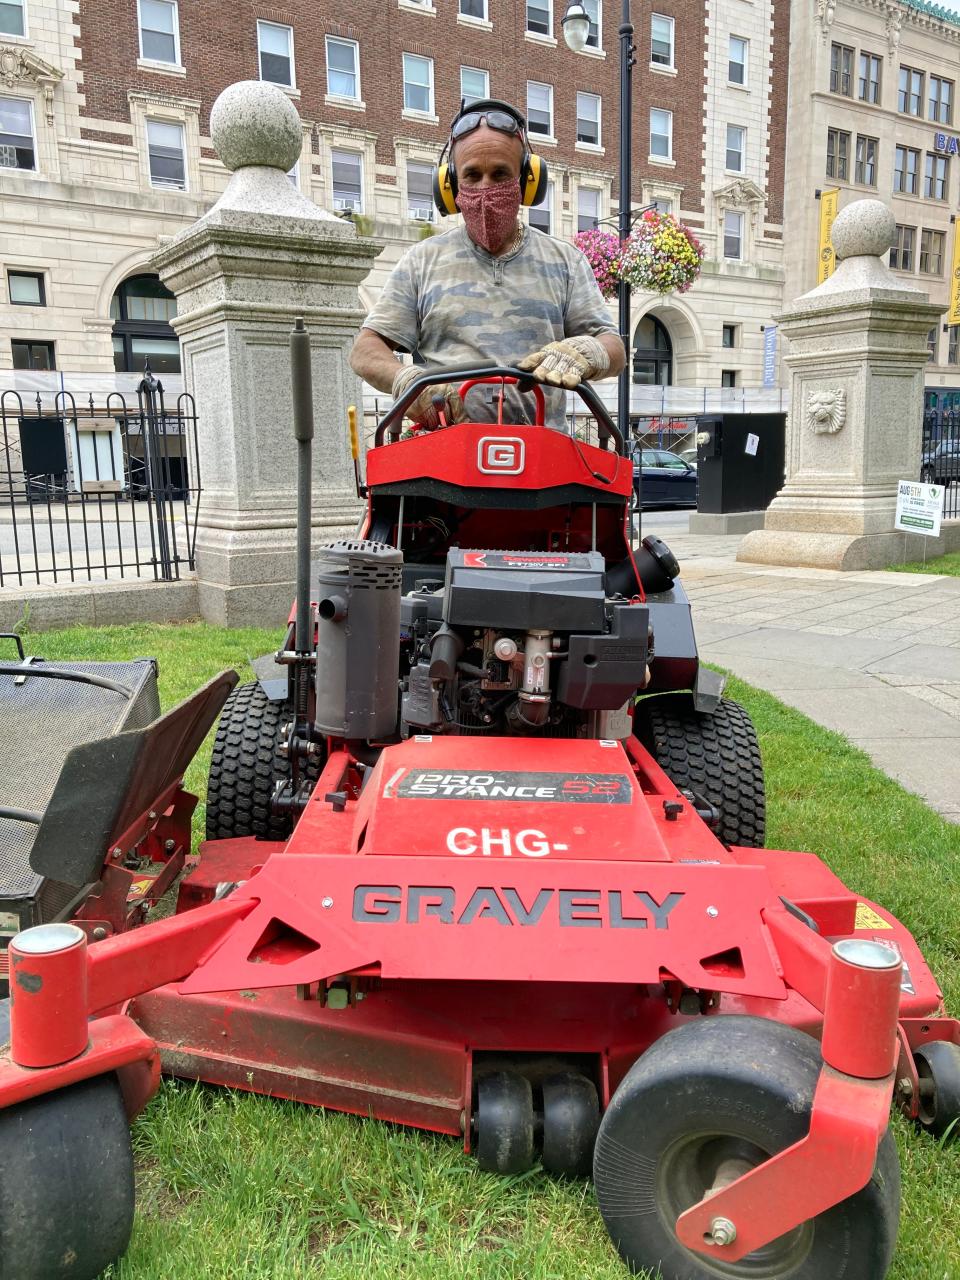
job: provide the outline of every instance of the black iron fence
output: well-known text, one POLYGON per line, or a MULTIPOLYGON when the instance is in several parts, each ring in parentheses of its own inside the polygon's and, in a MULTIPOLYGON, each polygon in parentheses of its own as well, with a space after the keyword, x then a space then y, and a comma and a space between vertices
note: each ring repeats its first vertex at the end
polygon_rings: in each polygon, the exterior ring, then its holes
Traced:
POLYGON ((197 419, 193 397, 182 393, 171 407, 165 403, 162 384, 148 371, 137 387, 136 400, 113 391, 98 406, 93 395, 79 401, 68 391, 27 396, 8 390, 0 394, 0 587, 136 578, 172 581, 193 568, 200 481, 197 460, 197 419))
POLYGON ((926 411, 923 420, 921 467, 921 480, 945 486, 943 517, 947 519, 960 518, 960 409, 934 409, 926 411))

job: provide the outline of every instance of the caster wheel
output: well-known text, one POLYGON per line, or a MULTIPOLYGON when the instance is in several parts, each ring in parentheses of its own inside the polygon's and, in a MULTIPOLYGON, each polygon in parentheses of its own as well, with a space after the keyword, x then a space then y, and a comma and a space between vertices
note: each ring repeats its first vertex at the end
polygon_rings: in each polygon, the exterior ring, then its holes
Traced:
POLYGON ((551 1173, 573 1177, 586 1176, 590 1171, 594 1145, 599 1124, 599 1103, 595 1085, 584 1076, 574 1072, 564 1072, 544 1080, 542 1087, 543 1101, 543 1138, 542 1161, 544 1168, 551 1173))
POLYGON ((919 1077, 920 1093, 918 1124, 935 1138, 943 1138, 946 1134, 951 1142, 957 1138, 960 1125, 955 1123, 960 1117, 960 1047, 949 1041, 933 1041, 919 1047, 913 1056, 919 1077))
POLYGON ((802 1032, 765 1019, 730 1015, 696 1020, 663 1036, 639 1058, 616 1090, 600 1126, 594 1154, 594 1178, 599 1208, 612 1240, 631 1269, 673 1280, 831 1280, 842 1260, 843 1280, 878 1280, 887 1274, 895 1245, 899 1215, 900 1181, 896 1147, 888 1130, 880 1142, 874 1173, 864 1189, 733 1263, 689 1250, 675 1236, 676 1218, 706 1196, 803 1138, 809 1129, 811 1107, 822 1064, 818 1043, 802 1032))
POLYGON ((497 1072, 480 1078, 478 1082, 474 1124, 474 1151, 480 1167, 488 1171, 506 1174, 523 1172, 532 1166, 534 1155, 534 1116, 532 1090, 529 1080, 515 1072, 497 1072))
POLYGON ((97 1077, 0 1111, 0 1149, 4 1154, 4 1185, 0 1203, 0 1280, 93 1280, 126 1250, 134 1218, 134 1180, 132 1150, 127 1118, 117 1080, 112 1074, 97 1077))

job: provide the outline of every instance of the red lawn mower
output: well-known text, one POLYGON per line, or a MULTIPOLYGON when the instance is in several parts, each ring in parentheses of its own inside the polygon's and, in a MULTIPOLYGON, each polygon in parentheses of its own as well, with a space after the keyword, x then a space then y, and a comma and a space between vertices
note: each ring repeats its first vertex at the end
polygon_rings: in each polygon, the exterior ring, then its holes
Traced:
POLYGON ((960 1033, 910 933, 883 909, 848 890, 816 856, 764 849, 763 777, 753 725, 698 660, 688 604, 670 551, 654 537, 631 546, 632 467, 620 434, 589 385, 578 390, 595 423, 596 443, 544 427, 541 391, 514 368, 454 369, 465 383, 516 384, 536 399, 535 425, 489 421, 399 437, 405 406, 450 370, 416 381, 380 424, 366 466, 366 514, 358 537, 328 546, 309 565, 311 397, 308 337, 300 325, 292 341, 300 495, 297 601, 283 650, 242 687, 229 672, 157 722, 77 748, 63 768, 74 780, 40 817, 30 863, 45 882, 74 887, 73 905, 20 932, 9 944, 10 1002, 0 1005, 0 1138, 6 1173, 0 1204, 0 1280, 92 1279, 127 1247, 134 1211, 129 1123, 158 1087, 160 1071, 450 1134, 488 1170, 592 1174, 603 1219, 627 1266, 674 1280, 882 1280, 896 1245, 900 1170, 887 1124, 892 1099, 934 1136, 947 1133, 960 1111, 960 1033), (127 875, 130 896, 184 846, 182 770, 221 708, 209 784, 208 837, 180 883, 176 914, 150 923, 97 908, 127 875), (95 817, 71 826, 68 813, 90 803, 81 778, 98 779, 95 817))

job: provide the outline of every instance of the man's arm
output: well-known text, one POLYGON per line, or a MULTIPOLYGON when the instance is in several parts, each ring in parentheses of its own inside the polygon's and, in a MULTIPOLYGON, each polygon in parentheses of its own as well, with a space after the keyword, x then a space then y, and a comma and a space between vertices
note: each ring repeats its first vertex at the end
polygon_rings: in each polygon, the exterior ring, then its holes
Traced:
POLYGON ((605 333, 599 335, 597 339, 603 346, 609 357, 610 362, 608 370, 603 374, 603 378, 612 378, 618 376, 625 366, 626 359, 623 341, 619 335, 605 333))
POLYGON ((397 345, 370 328, 361 328, 353 346, 350 357, 351 368, 366 382, 378 390, 391 394, 396 377, 401 367, 394 354, 397 345))

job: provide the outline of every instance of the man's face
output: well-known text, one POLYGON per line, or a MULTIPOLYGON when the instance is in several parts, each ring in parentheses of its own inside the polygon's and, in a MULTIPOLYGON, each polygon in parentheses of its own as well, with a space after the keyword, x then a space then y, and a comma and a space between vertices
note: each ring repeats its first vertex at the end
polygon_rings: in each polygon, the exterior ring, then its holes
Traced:
POLYGON ((454 154, 458 185, 466 188, 477 187, 482 188, 512 180, 518 182, 523 148, 519 136, 505 134, 482 123, 479 127, 455 143, 454 154))

